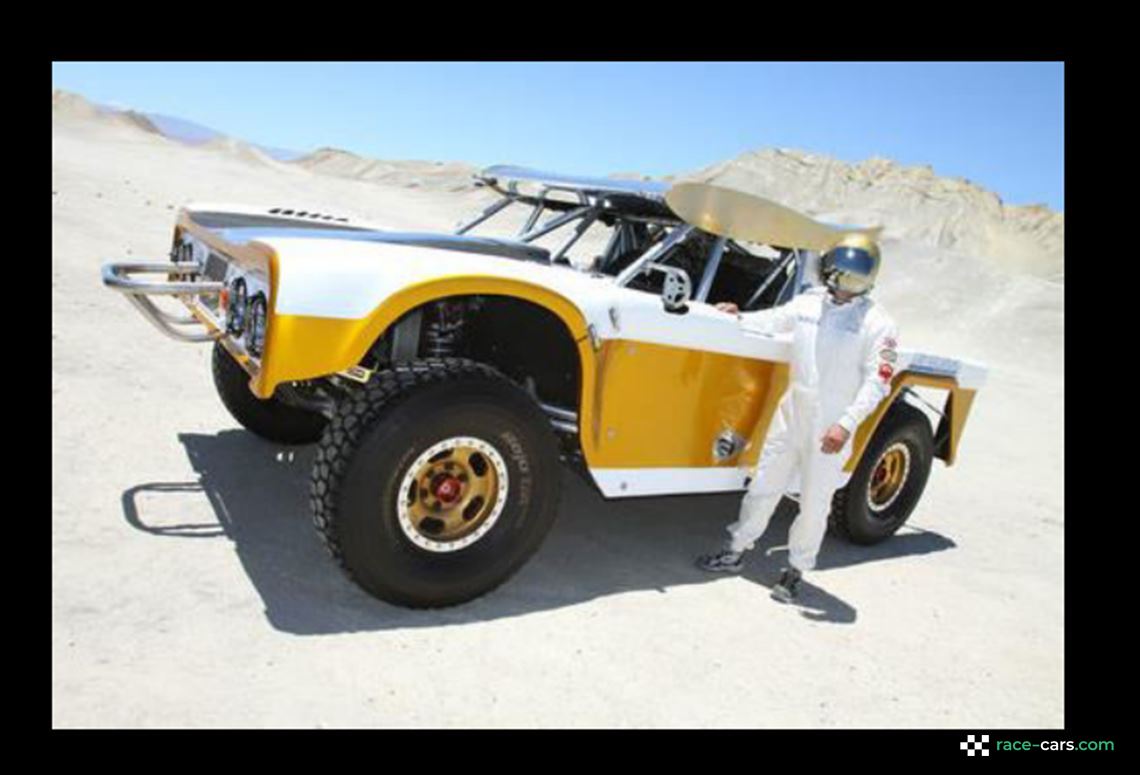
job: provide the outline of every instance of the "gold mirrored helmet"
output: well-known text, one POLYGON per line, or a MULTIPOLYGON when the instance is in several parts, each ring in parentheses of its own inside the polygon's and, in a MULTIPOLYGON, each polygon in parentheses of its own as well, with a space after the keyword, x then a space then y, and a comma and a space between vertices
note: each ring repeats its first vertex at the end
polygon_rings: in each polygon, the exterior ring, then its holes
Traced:
POLYGON ((881 257, 877 243, 866 234, 852 233, 842 237, 821 256, 819 264, 820 277, 826 286, 833 292, 840 291, 853 295, 864 295, 873 288, 879 269, 881 257))

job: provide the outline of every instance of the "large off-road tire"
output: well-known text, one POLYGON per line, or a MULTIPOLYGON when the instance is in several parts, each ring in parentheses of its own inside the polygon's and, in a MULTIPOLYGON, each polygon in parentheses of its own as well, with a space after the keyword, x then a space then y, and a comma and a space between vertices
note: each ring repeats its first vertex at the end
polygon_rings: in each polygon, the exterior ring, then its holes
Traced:
POLYGON ((249 376, 220 343, 215 343, 212 355, 212 373, 220 399, 231 415, 244 427, 259 436, 273 442, 289 444, 309 444, 318 441, 328 421, 323 415, 288 405, 275 398, 264 400, 255 396, 249 388, 249 376))
POLYGON ((560 470, 557 442, 544 413, 527 393, 489 366, 459 358, 412 361, 375 374, 359 396, 341 402, 319 444, 312 473, 311 500, 315 525, 331 554, 362 588, 386 602, 414 608, 444 607, 468 601, 497 587, 517 571, 537 549, 556 518, 559 500, 560 470))
POLYGON ((847 484, 834 494, 830 519, 831 527, 840 535, 857 544, 874 544, 886 539, 897 531, 907 520, 917 504, 925 487, 932 464, 934 448, 930 423, 922 412, 909 404, 900 402, 891 407, 881 422, 847 484))

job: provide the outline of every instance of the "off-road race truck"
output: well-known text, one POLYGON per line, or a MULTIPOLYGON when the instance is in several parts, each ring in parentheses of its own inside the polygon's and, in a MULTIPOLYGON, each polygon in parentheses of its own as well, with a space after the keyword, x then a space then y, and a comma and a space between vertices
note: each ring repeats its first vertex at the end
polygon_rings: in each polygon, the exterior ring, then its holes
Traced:
MULTIPOLYGON (((561 463, 573 465, 608 498, 745 490, 788 380, 790 338, 750 333, 711 303, 730 300, 746 312, 782 304, 817 281, 812 261, 852 227, 829 226, 763 198, 707 184, 581 178, 494 165, 475 177, 499 198, 452 234, 395 232, 377 224, 296 208, 190 205, 179 212, 168 263, 105 263, 101 276, 163 332, 182 341, 213 342, 213 377, 222 402, 241 426, 274 443, 318 444, 311 476, 311 506, 316 529, 333 557, 367 591, 385 601, 411 607, 440 607, 468 601, 502 584, 536 551, 558 513, 561 463), (514 238, 475 236, 470 231, 509 207, 530 209, 514 238), (603 250, 588 260, 571 261, 569 251, 591 227, 609 234, 603 250), (181 301, 189 315, 154 302, 163 295, 181 301), (536 244, 558 231, 567 238, 551 250, 536 244)), ((983 365, 900 348, 889 396, 856 431, 844 486, 833 496, 832 529, 858 543, 877 543, 896 532, 916 507, 935 457, 953 465, 975 393, 986 377, 983 365), (940 408, 923 395, 937 392, 940 408)))

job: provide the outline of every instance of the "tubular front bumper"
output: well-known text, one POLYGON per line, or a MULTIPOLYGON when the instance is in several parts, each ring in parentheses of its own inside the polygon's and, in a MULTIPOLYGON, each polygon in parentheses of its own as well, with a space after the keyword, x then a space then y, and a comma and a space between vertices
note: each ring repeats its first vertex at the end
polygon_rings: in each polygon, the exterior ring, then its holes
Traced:
POLYGON ((220 294, 225 288, 224 282, 195 279, 204 271, 196 263, 162 263, 111 262, 102 266, 102 280, 105 285, 124 294, 146 319, 167 336, 180 341, 193 342, 214 341, 224 336, 224 325, 201 301, 202 296, 220 294), (172 296, 178 298, 191 311, 189 316, 174 315, 160 308, 151 300, 150 296, 172 296), (136 275, 153 275, 166 274, 166 280, 140 279, 136 275))

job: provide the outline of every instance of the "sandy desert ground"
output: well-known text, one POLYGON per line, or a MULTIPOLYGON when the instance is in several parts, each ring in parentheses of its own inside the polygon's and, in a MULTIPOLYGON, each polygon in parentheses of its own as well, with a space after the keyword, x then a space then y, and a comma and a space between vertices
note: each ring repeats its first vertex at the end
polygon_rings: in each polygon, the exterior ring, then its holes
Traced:
MULTIPOLYGON (((793 152, 763 151, 693 175, 766 190, 783 188, 789 204, 844 222, 880 220, 888 225, 880 298, 898 319, 906 344, 987 361, 991 380, 978 397, 956 467, 936 465, 923 500, 906 528, 885 544, 863 549, 829 537, 801 607, 784 607, 767 598, 782 556, 755 552, 743 576, 712 579, 692 567, 692 556, 719 542, 739 503, 733 494, 607 502, 568 472, 559 522, 537 556, 503 588, 467 606, 419 613, 381 604, 351 585, 329 560, 310 525, 306 497, 311 449, 274 447, 237 427, 214 395, 206 348, 176 343, 155 332, 121 297, 102 288, 98 269, 103 260, 164 257, 177 207, 193 200, 304 206, 372 218, 399 228, 449 229, 486 199, 468 186, 464 165, 315 159, 282 164, 237 141, 192 148, 158 135, 142 121, 96 115, 74 100, 53 100, 52 361, 52 701, 55 727, 167 726, 426 727, 1057 727, 1063 725, 1063 216, 1032 208, 1008 208, 979 188, 877 160, 859 167, 793 152)), ((781 515, 761 543, 783 545, 790 517, 781 515)))

